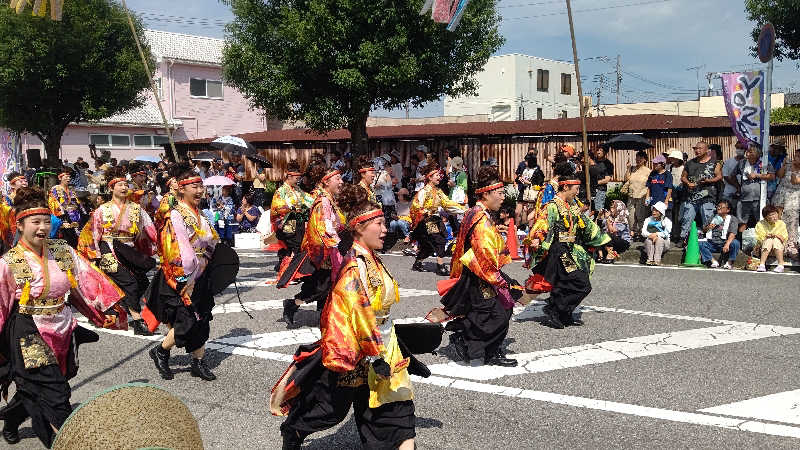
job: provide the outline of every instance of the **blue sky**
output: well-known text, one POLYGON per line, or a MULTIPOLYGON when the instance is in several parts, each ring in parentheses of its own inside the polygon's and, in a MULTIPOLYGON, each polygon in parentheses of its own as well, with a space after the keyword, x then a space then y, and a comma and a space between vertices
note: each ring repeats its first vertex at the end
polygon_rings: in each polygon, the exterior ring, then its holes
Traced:
MULTIPOLYGON (((613 72, 617 54, 621 55, 623 74, 622 102, 686 99, 695 98, 698 84, 696 67, 700 67, 700 87, 707 88, 705 73, 759 68, 763 66, 749 54, 751 22, 747 21, 742 0, 572 0, 579 56, 584 61, 580 66, 585 91, 595 92, 598 86, 594 81, 596 75, 604 74, 612 85, 614 78, 613 72)), ((573 60, 564 0, 498 0, 503 21, 501 31, 507 41, 497 54, 520 53, 561 60, 573 60)), ((233 18, 230 9, 217 0, 127 0, 128 7, 142 15, 147 27, 155 29, 224 38, 223 24, 233 18)), ((796 63, 789 61, 775 62, 774 84, 776 88, 800 91, 800 75, 796 63)), ((441 101, 411 112, 414 117, 442 115, 441 101)), ((615 103, 615 95, 606 87, 601 98, 603 103, 615 103)), ((400 117, 405 113, 400 111, 376 111, 375 115, 400 117)))

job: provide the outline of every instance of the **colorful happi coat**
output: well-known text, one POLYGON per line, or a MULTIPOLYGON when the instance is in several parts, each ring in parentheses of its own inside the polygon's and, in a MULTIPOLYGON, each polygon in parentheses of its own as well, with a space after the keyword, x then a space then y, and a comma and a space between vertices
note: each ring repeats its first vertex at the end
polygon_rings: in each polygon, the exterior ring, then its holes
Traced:
POLYGON ((557 196, 546 205, 546 232, 537 251, 533 255, 533 265, 545 258, 550 247, 556 238, 570 249, 568 258, 561 258, 567 270, 576 269, 592 274, 595 266, 594 259, 587 251, 585 247, 600 247, 609 243, 611 238, 601 230, 599 226, 581 212, 581 207, 577 202, 570 205, 557 196))
POLYGON ((51 187, 53 188, 49 191, 48 200, 48 206, 54 216, 60 217, 66 214, 70 211, 69 204, 76 205, 76 198, 68 188, 64 188, 61 184, 51 187))
MULTIPOLYGON (((293 208, 297 210, 310 209, 314 202, 314 198, 310 195, 298 188, 294 188, 284 182, 275 192, 273 196, 270 211, 270 220, 274 231, 282 224, 285 217, 293 208)), ((283 230, 289 234, 294 232, 293 228, 292 230, 283 230)))
POLYGON ((330 370, 345 374, 339 378, 339 385, 355 387, 368 383, 370 390, 370 408, 376 408, 387 403, 414 399, 408 371, 409 358, 404 358, 400 350, 390 313, 392 305, 399 301, 398 285, 376 254, 355 242, 351 256, 343 264, 329 299, 321 315, 320 322, 322 358, 323 365, 330 370), (391 376, 387 379, 378 379, 369 362, 381 357, 391 367, 391 376))
POLYGON ((464 267, 485 281, 494 286, 503 287, 507 284, 501 274, 500 269, 512 261, 508 248, 485 207, 479 202, 476 206, 467 211, 464 215, 456 244, 454 248, 451 263, 451 278, 456 279, 460 277, 464 267), (467 239, 469 239, 469 248, 465 251, 467 247, 467 239))
POLYGON ((177 197, 171 192, 169 192, 163 196, 159 204, 158 209, 154 212, 153 221, 155 227, 157 231, 160 231, 163 227, 172 209, 177 205, 178 201, 177 197))
POLYGON ((127 201, 121 206, 111 201, 103 204, 93 212, 91 217, 82 230, 78 240, 78 251, 87 258, 91 260, 100 259, 99 266, 107 273, 115 273, 118 268, 118 260, 113 252, 113 241, 118 240, 126 245, 135 247, 138 251, 148 256, 155 255, 157 236, 156 229, 149 216, 138 203, 127 201), (106 241, 113 253, 101 254, 100 247, 100 241, 106 241))
POLYGON ((68 355, 73 331, 77 325, 71 307, 65 303, 65 295, 71 291, 70 304, 97 326, 116 329, 128 329, 125 314, 118 304, 124 293, 103 273, 95 267, 62 240, 46 240, 44 255, 36 254, 21 242, 0 258, 0 330, 17 304, 19 314, 31 315, 38 330, 38 335, 33 335, 19 343, 28 369, 58 363, 62 371, 66 376, 68 355), (114 310, 117 315, 105 315, 110 310, 114 310))
POLYGON ((300 250, 307 252, 310 262, 317 268, 333 268, 331 257, 338 253, 337 247, 339 240, 338 232, 343 226, 346 220, 344 216, 329 193, 323 189, 319 189, 319 194, 313 203, 300 250))
POLYGON ((438 214, 439 208, 443 208, 448 212, 455 214, 460 214, 465 211, 465 207, 458 203, 453 201, 438 187, 427 184, 414 196, 410 209, 410 213, 412 221, 412 228, 414 228, 423 220, 429 216, 438 214))
MULTIPOLYGON (((220 240, 216 232, 205 217, 196 210, 183 202, 179 202, 171 211, 159 234, 158 247, 158 252, 161 258, 161 269, 167 284, 180 293, 178 283, 190 283, 201 276, 216 247, 220 240)), ((191 305, 190 292, 184 292, 181 297, 185 305, 191 305)))

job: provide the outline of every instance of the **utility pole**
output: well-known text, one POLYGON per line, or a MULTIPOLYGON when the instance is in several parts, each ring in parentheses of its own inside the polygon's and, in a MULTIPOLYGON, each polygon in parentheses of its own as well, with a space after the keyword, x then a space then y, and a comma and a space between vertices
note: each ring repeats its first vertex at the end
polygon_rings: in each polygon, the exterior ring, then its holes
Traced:
POLYGON ((586 190, 586 194, 587 206, 592 204, 590 183, 589 164, 589 156, 586 121, 586 115, 584 107, 582 84, 579 67, 579 62, 576 42, 575 37, 573 18, 570 0, 565 0, 567 8, 573 52, 573 60, 575 64, 575 69, 579 101, 579 108, 581 120, 582 132, 582 141, 583 147, 586 190))
POLYGON ((622 81, 621 72, 621 55, 617 54, 616 73, 616 103, 618 104, 620 103, 621 89, 621 79, 622 81))
POLYGON ((713 76, 713 73, 707 73, 706 76, 707 82, 708 80, 708 85, 707 96, 710 97, 713 95, 713 84, 712 80, 713 76))
POLYGON ((410 115, 410 102, 407 101, 405 104, 405 118, 408 119, 409 119, 410 115))

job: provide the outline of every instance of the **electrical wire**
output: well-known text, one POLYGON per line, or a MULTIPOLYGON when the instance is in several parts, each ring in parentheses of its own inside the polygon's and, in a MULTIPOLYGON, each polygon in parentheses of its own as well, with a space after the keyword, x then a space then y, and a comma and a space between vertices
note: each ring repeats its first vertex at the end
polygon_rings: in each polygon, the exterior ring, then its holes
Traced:
MULTIPOLYGON (((658 4, 670 2, 674 0, 652 0, 650 1, 638 2, 625 4, 615 5, 603 7, 583 9, 573 11, 573 13, 595 12, 613 9, 658 4)), ((503 21, 525 20, 546 17, 561 15, 566 15, 567 11, 562 11, 560 12, 556 12, 527 16, 507 18, 504 18, 503 21)))

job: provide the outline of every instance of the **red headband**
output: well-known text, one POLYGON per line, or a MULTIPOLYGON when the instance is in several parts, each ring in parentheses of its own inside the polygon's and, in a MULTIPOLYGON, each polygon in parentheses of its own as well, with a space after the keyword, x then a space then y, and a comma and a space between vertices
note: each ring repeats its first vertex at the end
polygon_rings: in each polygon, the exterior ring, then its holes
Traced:
POLYGON ((357 216, 352 219, 348 222, 349 227, 353 227, 359 224, 370 220, 376 218, 381 217, 384 215, 382 210, 378 209, 375 209, 357 216))
POLYGON ((370 171, 375 171, 375 168, 373 167, 367 167, 359 170, 359 173, 364 173, 370 171))
POLYGON ((557 184, 559 184, 559 186, 570 185, 580 185, 582 181, 578 180, 564 180, 566 181, 561 181, 557 184))
POLYGON ((146 175, 146 171, 140 171, 136 172, 130 175, 133 177, 133 176, 142 175, 146 175))
POLYGON ((502 182, 497 182, 499 183, 492 184, 475 190, 475 194, 479 194, 495 190, 504 187, 504 183, 502 182))
POLYGON ((109 188, 113 188, 113 184, 114 185, 118 182, 126 181, 126 178, 122 177, 117 177, 119 178, 114 178, 108 182, 108 186, 109 188))
POLYGON ((289 171, 291 172, 287 172, 287 176, 302 176, 302 173, 300 172, 289 171))
POLYGON ((70 176, 70 173, 66 172, 65 172, 58 174, 58 178, 60 179, 65 176, 70 176))
POLYGON ((200 183, 204 180, 199 176, 194 176, 196 177, 192 177, 179 181, 179 186, 183 186, 196 183, 200 183))
POLYGON ((321 180, 321 182, 323 182, 332 177, 341 173, 340 172, 339 170, 334 170, 324 176, 321 180))
POLYGON ((26 178, 22 175, 19 175, 19 176, 13 178, 8 182, 11 184, 15 183, 15 182, 26 178))
POLYGON ((19 221, 23 220, 26 217, 34 215, 48 215, 52 214, 48 208, 39 207, 37 208, 31 208, 24 210, 16 215, 16 220, 19 221))

